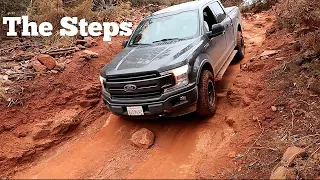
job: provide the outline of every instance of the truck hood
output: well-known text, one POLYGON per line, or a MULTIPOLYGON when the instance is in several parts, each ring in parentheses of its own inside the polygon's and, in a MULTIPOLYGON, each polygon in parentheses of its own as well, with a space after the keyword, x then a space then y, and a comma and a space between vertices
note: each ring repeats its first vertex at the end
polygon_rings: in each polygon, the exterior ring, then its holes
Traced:
POLYGON ((122 52, 115 56, 112 61, 103 68, 101 72, 102 75, 112 75, 123 74, 152 71, 156 71, 160 72, 171 69, 175 66, 181 65, 186 62, 187 58, 194 49, 198 46, 199 42, 197 38, 196 39, 192 39, 175 42, 164 42, 158 43, 154 45, 144 45, 133 47, 129 47, 125 48, 122 52))

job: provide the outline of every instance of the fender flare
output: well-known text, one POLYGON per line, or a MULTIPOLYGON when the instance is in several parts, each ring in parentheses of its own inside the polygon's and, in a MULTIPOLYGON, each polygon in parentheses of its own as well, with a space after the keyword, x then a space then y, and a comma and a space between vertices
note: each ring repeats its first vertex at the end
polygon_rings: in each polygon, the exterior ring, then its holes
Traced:
POLYGON ((193 78, 195 78, 196 84, 199 84, 199 82, 202 70, 205 68, 203 67, 207 68, 209 67, 209 69, 213 74, 214 75, 213 67, 211 59, 208 54, 204 53, 201 53, 196 59, 192 70, 194 75, 193 78), (204 67, 207 66, 209 66, 208 67, 204 67))

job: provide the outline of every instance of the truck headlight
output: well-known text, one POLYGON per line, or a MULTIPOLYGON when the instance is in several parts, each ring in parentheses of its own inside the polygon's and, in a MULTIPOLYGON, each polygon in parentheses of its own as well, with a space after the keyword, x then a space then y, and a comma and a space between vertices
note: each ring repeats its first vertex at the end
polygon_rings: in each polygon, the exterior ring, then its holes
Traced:
POLYGON ((175 85, 169 88, 165 89, 165 92, 169 91, 173 89, 179 88, 189 84, 189 80, 188 76, 189 64, 185 65, 175 69, 162 73, 161 73, 162 75, 167 74, 173 74, 175 79, 175 85))
POLYGON ((104 89, 104 82, 107 80, 105 78, 100 75, 100 78, 99 76, 101 84, 104 89))

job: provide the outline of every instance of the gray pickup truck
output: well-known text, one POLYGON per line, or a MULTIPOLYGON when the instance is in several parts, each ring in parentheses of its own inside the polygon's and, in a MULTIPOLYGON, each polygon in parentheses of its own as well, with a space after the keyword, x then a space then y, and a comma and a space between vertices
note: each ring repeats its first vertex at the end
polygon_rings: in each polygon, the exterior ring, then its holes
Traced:
POLYGON ((123 42, 124 50, 115 56, 113 60, 102 69, 100 75, 100 80, 103 86, 102 95, 104 101, 109 110, 113 113, 120 116, 140 118, 147 118, 167 116, 177 116, 194 112, 201 116, 212 116, 216 110, 216 100, 215 81, 220 80, 233 59, 241 60, 244 56, 244 42, 242 34, 242 23, 239 8, 235 7, 224 8, 219 0, 203 0, 189 2, 169 7, 154 13, 144 18, 138 26, 129 40, 123 42))

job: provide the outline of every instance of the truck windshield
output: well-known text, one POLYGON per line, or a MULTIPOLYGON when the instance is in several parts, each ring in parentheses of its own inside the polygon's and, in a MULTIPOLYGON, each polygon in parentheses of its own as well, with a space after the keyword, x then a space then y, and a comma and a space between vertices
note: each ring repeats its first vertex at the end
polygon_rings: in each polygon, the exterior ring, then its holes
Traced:
POLYGON ((158 42, 179 39, 187 39, 192 38, 197 35, 199 23, 198 12, 194 10, 168 16, 156 18, 151 17, 141 22, 134 33, 128 45, 152 44, 158 42))

